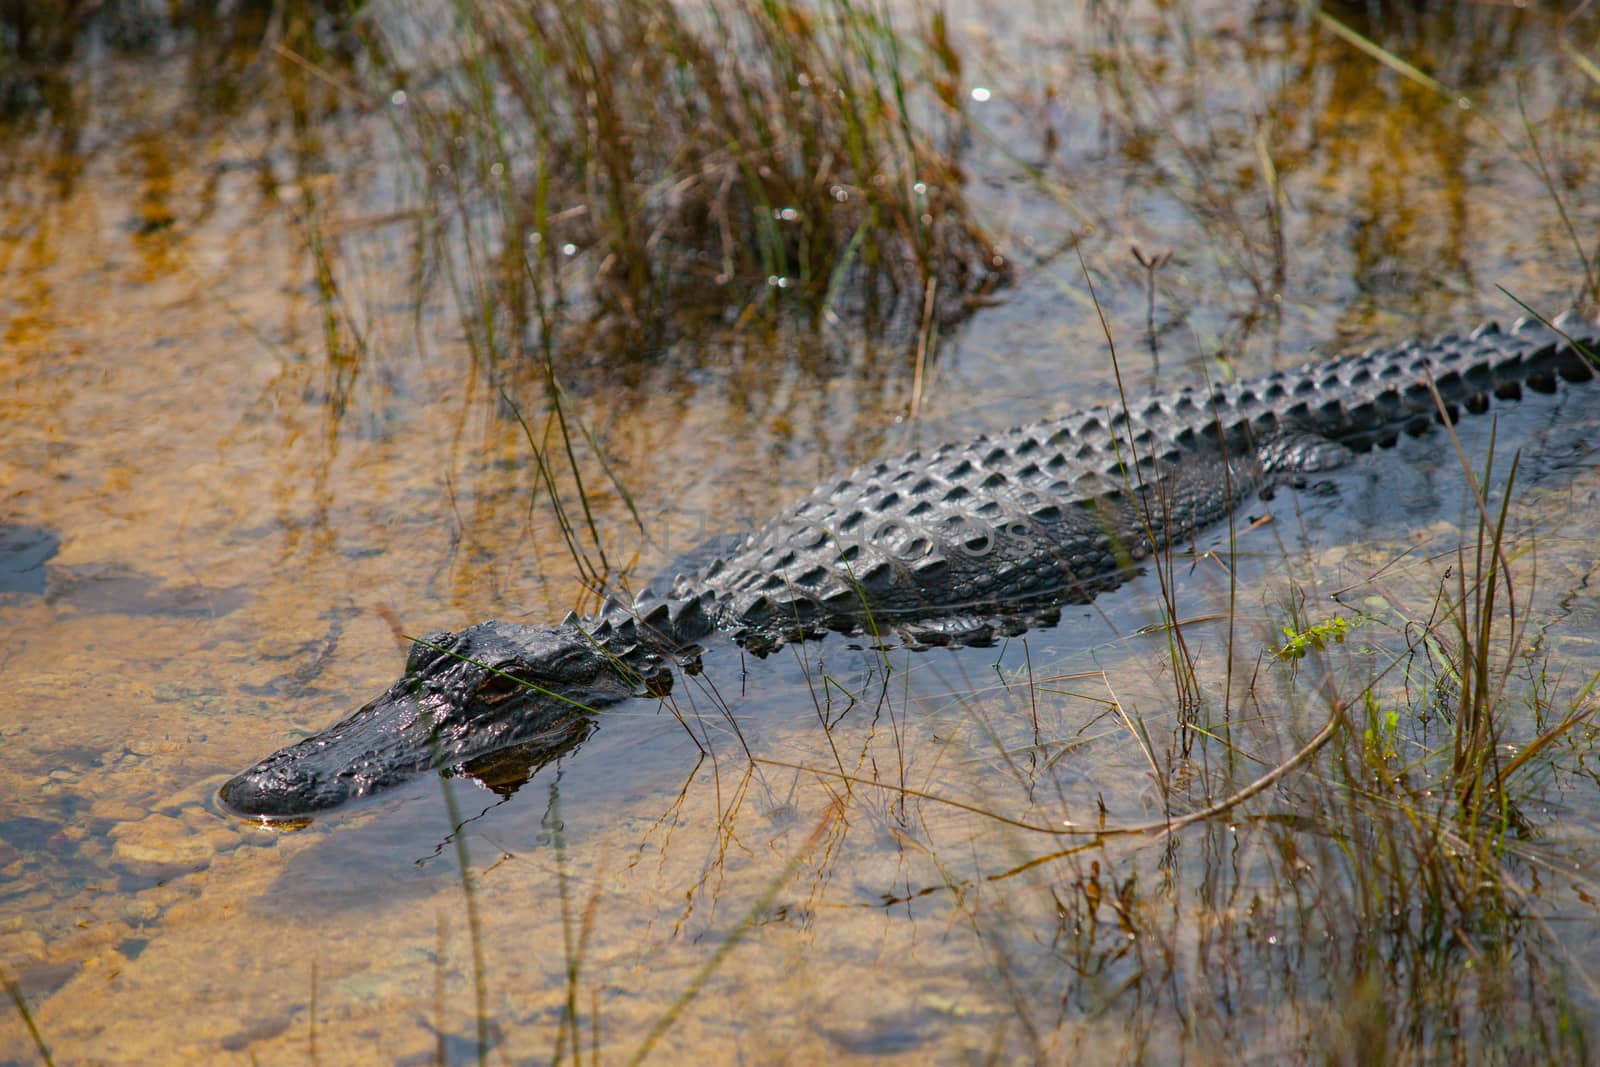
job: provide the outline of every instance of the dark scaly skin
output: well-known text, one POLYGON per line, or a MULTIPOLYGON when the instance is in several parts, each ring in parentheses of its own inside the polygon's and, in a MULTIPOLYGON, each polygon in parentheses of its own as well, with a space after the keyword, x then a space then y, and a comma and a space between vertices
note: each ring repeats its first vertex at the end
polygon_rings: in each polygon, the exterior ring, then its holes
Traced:
MULTIPOLYGON (((277 752, 222 786, 221 801, 238 814, 269 818, 304 818, 441 767, 476 773, 478 760, 510 751, 525 772, 587 737, 593 709, 671 686, 670 662, 720 631, 756 654, 826 631, 889 633, 914 644, 979 644, 1055 620, 1062 603, 1081 602, 1120 582, 1135 561, 1220 521, 1250 495, 1284 477, 1338 466, 1354 452, 1422 431, 1439 419, 1430 374, 1450 412, 1486 410, 1490 400, 1592 378, 1590 359, 1557 331, 1523 321, 1505 332, 1492 324, 1465 336, 1391 347, 1204 390, 1185 389, 1130 404, 1129 409, 1098 408, 1013 429, 1000 435, 875 462, 819 487, 696 576, 679 578, 664 592, 548 628, 489 621, 456 633, 429 634, 411 653, 405 676, 382 695, 330 729, 277 752)), ((1600 350, 1600 329, 1564 319, 1557 325, 1591 353, 1600 350)))

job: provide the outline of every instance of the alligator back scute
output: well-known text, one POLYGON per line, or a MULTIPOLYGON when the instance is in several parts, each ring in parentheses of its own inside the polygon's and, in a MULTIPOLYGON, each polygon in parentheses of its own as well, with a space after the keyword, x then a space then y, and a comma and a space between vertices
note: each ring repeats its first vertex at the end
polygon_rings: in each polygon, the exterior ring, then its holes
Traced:
MULTIPOLYGON (((823 628, 852 630, 1086 599, 1157 546, 1185 540, 1279 477, 1338 466, 1353 452, 1391 444, 1402 433, 1421 434, 1445 416, 1486 410, 1492 397, 1518 397, 1522 386, 1541 390, 1594 376, 1590 362, 1560 335, 1537 323, 1520 322, 1507 331, 1492 323, 1466 336, 1447 334, 1429 343, 1410 342, 1205 388, 1186 387, 1127 405, 1092 408, 971 440, 872 462, 822 486, 746 539, 736 551, 694 581, 715 594, 717 624, 744 640, 765 633, 764 646, 823 628)), ((1564 327, 1594 345, 1595 328, 1569 320, 1564 327)))

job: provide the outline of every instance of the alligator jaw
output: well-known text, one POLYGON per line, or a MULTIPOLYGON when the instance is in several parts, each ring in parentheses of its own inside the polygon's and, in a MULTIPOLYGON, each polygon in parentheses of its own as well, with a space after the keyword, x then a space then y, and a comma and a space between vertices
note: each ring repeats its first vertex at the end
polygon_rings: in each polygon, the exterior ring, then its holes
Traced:
POLYGON ((436 768, 454 768, 511 747, 549 747, 552 757, 584 737, 592 710, 631 696, 634 689, 619 672, 621 666, 575 627, 538 628, 488 621, 457 634, 433 634, 419 641, 411 654, 406 675, 383 694, 331 728, 282 749, 225 783, 219 792, 219 803, 232 814, 273 823, 297 822, 389 788, 436 768))

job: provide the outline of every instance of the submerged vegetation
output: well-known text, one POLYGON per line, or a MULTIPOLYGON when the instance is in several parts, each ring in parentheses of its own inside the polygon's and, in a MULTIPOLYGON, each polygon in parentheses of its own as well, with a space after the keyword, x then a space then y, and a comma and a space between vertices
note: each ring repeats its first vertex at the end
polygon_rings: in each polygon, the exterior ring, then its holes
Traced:
MULTIPOLYGON (((1212 691, 1196 752, 1163 761, 1175 792, 1199 759, 1218 790, 1237 789, 1237 774, 1259 775, 1267 738, 1320 709, 1327 726, 1304 745, 1292 731, 1277 744, 1293 750, 1294 773, 1207 826, 1185 829, 1205 858, 1179 866, 1200 881, 1188 891, 1131 882, 1111 916, 1098 906, 1074 905, 1075 920, 1095 928, 1109 924, 1159 951, 1143 951, 1139 985, 1151 992, 1170 986, 1195 1009, 1184 1032, 1220 1050, 1237 1030, 1234 1012, 1256 1016, 1269 1044, 1310 1059, 1346 1062, 1518 1061, 1587 1061, 1596 985, 1585 952, 1556 927, 1588 889, 1568 897, 1547 834, 1562 832, 1543 810, 1553 779, 1574 773, 1594 739, 1596 673, 1570 678, 1530 636, 1537 568, 1509 530, 1516 462, 1493 499, 1487 466, 1480 477, 1463 465, 1472 523, 1465 543, 1419 561, 1391 560, 1333 594, 1353 615, 1286 624, 1277 663, 1259 659, 1250 683, 1232 710, 1212 691), (1169 911, 1186 900, 1196 931, 1174 923, 1169 911), (1287 1009, 1274 1032, 1262 997, 1287 1009), (1196 995, 1217 980, 1222 990, 1196 995)), ((1091 903, 1110 890, 1081 887, 1091 903)))

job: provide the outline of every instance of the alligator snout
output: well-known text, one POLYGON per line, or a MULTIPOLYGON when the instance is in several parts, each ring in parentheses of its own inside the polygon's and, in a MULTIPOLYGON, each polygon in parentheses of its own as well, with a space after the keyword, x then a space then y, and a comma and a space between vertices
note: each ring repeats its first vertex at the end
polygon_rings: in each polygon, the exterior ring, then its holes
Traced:
POLYGON ((519 760, 536 766, 542 753, 564 751, 585 733, 575 729, 596 707, 629 697, 639 682, 637 670, 619 673, 618 661, 573 627, 538 628, 492 621, 472 626, 458 635, 436 633, 419 640, 408 659, 406 674, 384 693, 329 729, 282 749, 228 781, 219 792, 219 803, 232 814, 275 821, 306 818, 387 789, 434 769, 462 768, 495 753, 520 747, 519 760))
POLYGON ((359 796, 355 781, 338 775, 329 776, 291 757, 292 749, 285 749, 231 779, 221 787, 218 795, 221 805, 230 813, 249 818, 278 819, 304 816, 337 807, 359 796))

